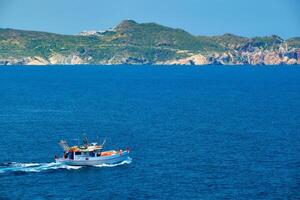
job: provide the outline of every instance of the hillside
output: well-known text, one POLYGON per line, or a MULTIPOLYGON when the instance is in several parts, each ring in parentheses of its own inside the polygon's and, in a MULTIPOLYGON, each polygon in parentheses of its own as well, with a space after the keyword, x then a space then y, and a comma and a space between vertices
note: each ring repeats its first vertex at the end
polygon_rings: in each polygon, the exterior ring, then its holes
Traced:
POLYGON ((5 65, 25 64, 32 65, 59 64, 195 64, 199 65, 204 64, 251 64, 255 65, 260 64, 300 64, 300 37, 292 38, 285 41, 281 38, 277 36, 247 38, 229 34, 218 36, 209 37, 205 36, 194 36, 183 30, 170 28, 153 23, 138 23, 132 20, 126 20, 117 25, 114 29, 101 32, 83 32, 78 35, 63 35, 43 32, 8 29, 0 29, 0 64, 5 65))

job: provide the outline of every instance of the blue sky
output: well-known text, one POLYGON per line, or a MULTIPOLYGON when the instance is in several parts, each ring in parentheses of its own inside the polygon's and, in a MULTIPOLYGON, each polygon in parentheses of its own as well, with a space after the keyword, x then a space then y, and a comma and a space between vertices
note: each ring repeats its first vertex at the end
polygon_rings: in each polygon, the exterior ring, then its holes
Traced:
POLYGON ((275 34, 285 38, 300 36, 300 0, 0 0, 0 27, 5 28, 10 28, 45 31, 68 34, 75 34, 83 30, 104 30, 114 26, 124 19, 133 19, 139 22, 155 22, 164 25, 183 29, 195 35, 220 35, 226 33, 231 33, 244 36, 261 36, 275 34))

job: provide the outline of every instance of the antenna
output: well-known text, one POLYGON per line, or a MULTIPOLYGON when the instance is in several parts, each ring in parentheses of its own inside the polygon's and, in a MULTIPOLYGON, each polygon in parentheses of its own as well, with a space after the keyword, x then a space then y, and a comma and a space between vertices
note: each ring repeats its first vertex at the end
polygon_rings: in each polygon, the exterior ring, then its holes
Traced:
POLYGON ((106 138, 105 138, 101 146, 103 147, 106 142, 106 138))
POLYGON ((99 138, 97 134, 96 139, 97 145, 99 142, 99 138))

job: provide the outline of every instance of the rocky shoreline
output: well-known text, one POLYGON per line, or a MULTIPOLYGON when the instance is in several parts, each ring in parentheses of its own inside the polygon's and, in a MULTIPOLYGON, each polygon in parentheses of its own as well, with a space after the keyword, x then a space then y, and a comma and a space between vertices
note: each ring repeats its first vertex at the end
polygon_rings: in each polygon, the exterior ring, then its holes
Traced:
POLYGON ((281 52, 268 51, 266 52, 258 50, 253 52, 225 52, 221 54, 214 54, 205 56, 201 54, 192 54, 190 56, 176 60, 169 60, 162 62, 155 62, 153 63, 146 60, 139 60, 132 57, 128 57, 120 58, 120 60, 98 62, 98 63, 89 62, 81 58, 77 55, 73 55, 67 56, 57 55, 53 56, 48 59, 43 58, 38 56, 33 57, 15 58, 0 59, 0 65, 87 65, 91 64, 108 65, 134 64, 147 65, 195 65, 199 66, 204 65, 276 65, 300 65, 300 51, 296 51, 294 50, 281 52))

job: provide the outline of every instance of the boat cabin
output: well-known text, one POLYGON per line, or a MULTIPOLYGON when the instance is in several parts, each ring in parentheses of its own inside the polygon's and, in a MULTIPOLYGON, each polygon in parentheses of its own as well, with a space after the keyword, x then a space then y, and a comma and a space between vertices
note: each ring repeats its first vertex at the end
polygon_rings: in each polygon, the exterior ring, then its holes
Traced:
MULTIPOLYGON (((69 146, 66 141, 62 140, 59 144, 64 150, 64 152, 63 159, 70 160, 76 160, 74 161, 81 160, 95 160, 99 159, 97 157, 113 156, 114 155, 118 154, 122 156, 123 152, 122 150, 117 151, 113 150, 109 151, 102 151, 103 149, 103 145, 105 144, 105 140, 100 146, 96 143, 88 143, 88 141, 86 137, 83 141, 83 145, 77 146, 69 146)), ((129 153, 129 149, 126 149, 126 152, 129 153)), ((59 158, 56 155, 55 158, 59 158)))
POLYGON ((69 148, 64 154, 64 158, 66 159, 68 158, 74 160, 79 160, 84 159, 88 160, 88 158, 96 157, 100 157, 101 155, 102 149, 102 145, 97 145, 97 143, 93 143, 85 146, 75 146, 69 147, 69 148))

